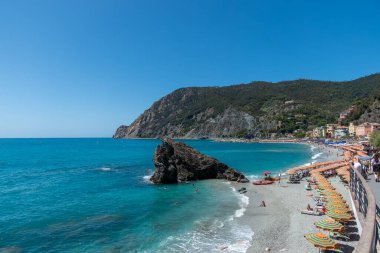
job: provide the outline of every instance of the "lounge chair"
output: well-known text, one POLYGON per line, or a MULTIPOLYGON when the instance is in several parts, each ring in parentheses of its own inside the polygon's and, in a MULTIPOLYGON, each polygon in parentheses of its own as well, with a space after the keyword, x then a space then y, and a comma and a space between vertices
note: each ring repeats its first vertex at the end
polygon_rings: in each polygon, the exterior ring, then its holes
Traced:
POLYGON ((343 233, 337 232, 332 232, 331 234, 333 238, 340 238, 346 240, 344 241, 349 241, 350 239, 351 238, 347 235, 343 233))
POLYGON ((301 180, 293 178, 289 178, 288 183, 293 183, 291 184, 300 183, 301 180))
POLYGON ((344 253, 341 249, 337 248, 335 249, 330 249, 324 251, 326 252, 333 252, 344 253))
POLYGON ((341 249, 339 244, 336 244, 334 248, 329 248, 324 251, 324 252, 328 253, 329 252, 334 252, 343 253, 343 251, 341 249))

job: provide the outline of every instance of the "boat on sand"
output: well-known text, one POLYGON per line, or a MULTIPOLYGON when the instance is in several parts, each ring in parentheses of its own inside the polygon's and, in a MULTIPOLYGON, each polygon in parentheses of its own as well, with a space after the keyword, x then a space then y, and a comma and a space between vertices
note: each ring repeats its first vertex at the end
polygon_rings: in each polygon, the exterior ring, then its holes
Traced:
POLYGON ((275 181, 263 180, 259 180, 261 181, 256 181, 252 183, 255 185, 267 185, 275 183, 273 182, 275 181))

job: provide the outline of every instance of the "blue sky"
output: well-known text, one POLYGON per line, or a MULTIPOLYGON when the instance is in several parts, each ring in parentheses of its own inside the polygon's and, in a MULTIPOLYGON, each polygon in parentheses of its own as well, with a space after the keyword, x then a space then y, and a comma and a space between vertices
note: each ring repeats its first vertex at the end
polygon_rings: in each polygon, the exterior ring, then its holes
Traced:
POLYGON ((348 80, 380 71, 380 1, 293 0, 251 1, 194 0, 188 1, 144 1, 79 1, 38 1, 1 0, 0 5, 0 137, 110 137, 119 125, 130 123, 156 100, 175 89, 186 86, 207 86, 237 84, 255 80, 276 81, 303 78, 330 80, 348 80))

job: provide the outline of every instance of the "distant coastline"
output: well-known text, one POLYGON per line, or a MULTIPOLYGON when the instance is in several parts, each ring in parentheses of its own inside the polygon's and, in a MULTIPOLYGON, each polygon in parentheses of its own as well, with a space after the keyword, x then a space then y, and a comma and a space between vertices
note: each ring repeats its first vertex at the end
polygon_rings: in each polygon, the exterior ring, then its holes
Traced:
MULTIPOLYGON (((180 138, 174 137, 171 139, 178 140, 201 140, 219 142, 225 142, 246 143, 304 143, 304 142, 298 139, 260 139, 256 138, 254 139, 234 138, 180 138)), ((164 137, 151 138, 139 137, 127 137, 123 138, 114 138, 114 139, 135 140, 159 140, 164 137)))

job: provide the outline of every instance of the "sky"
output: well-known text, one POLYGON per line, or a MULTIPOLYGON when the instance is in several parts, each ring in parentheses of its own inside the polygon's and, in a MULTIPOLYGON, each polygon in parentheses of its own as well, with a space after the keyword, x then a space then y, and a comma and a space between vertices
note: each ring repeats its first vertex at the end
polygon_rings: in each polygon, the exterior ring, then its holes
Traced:
POLYGON ((380 1, 302 0, 235 0, 171 0, 102 1, 90 0, 33 1, 1 0, 0 5, 0 138, 21 137, 111 137, 117 127, 122 124, 128 125, 155 101, 178 88, 189 86, 219 86, 244 83, 259 80, 274 82, 301 78, 327 80, 350 80, 369 74, 380 72, 380 1))

